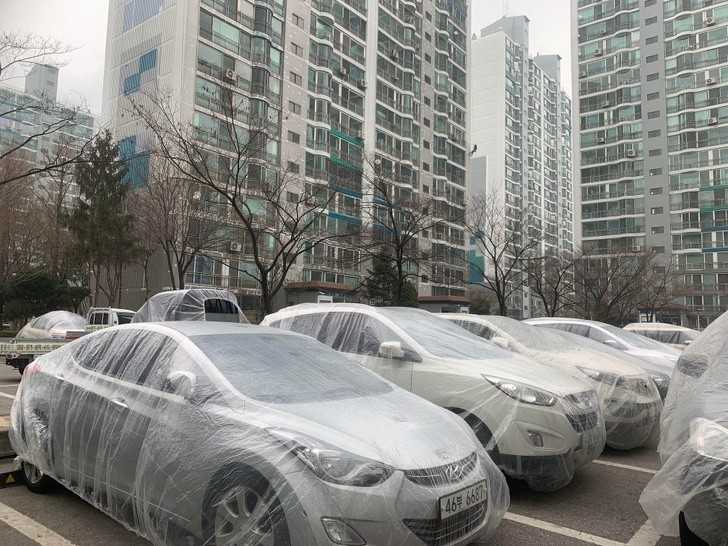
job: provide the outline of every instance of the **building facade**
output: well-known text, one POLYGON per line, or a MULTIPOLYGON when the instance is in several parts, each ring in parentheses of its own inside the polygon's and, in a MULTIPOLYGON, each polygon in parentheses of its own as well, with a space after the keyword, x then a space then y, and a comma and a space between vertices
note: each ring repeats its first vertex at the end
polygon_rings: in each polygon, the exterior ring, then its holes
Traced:
MULTIPOLYGON (((574 228, 571 100, 561 86, 561 58, 557 55, 531 55, 529 49, 529 20, 525 16, 503 17, 483 30, 472 39, 471 94, 470 122, 473 153, 471 161, 470 193, 499 201, 497 211, 502 211, 508 232, 525 244, 535 241, 534 256, 556 255, 574 252, 574 228)), ((521 318, 540 315, 538 304, 525 287, 515 293, 509 305, 511 315, 521 318)), ((488 275, 488 262, 484 260, 485 274, 488 275)))
POLYGON ((672 268, 674 307, 665 320, 680 321, 687 326, 702 327, 728 307, 728 232, 725 167, 728 153, 722 134, 728 130, 728 109, 724 114, 722 105, 728 80, 726 35, 728 20, 728 2, 711 0, 671 0, 641 3, 637 0, 609 1, 574 0, 572 15, 573 32, 574 83, 577 106, 580 173, 580 227, 583 250, 600 255, 654 251, 659 268, 672 268))
MULTIPOLYGON (((368 230, 362 211, 367 205, 372 169, 385 169, 397 191, 432 197, 438 225, 418 241, 432 253, 434 264, 423 273, 418 288, 421 299, 463 299, 465 278, 464 212, 468 161, 467 112, 468 7, 466 0, 193 0, 113 0, 110 6, 103 111, 133 166, 133 178, 148 177, 150 142, 141 125, 123 105, 149 85, 169 91, 181 117, 210 136, 217 133, 221 119, 216 107, 222 94, 231 93, 267 120, 266 160, 271 166, 300 177, 308 192, 332 195, 327 212, 327 230, 358 235, 368 230)), ((317 247, 303 256, 290 276, 283 304, 314 300, 320 294, 342 299, 353 298, 367 268, 353 243, 335 242, 317 247)), ((251 266, 246 260, 245 241, 232 240, 221 261, 198 256, 187 280, 189 285, 226 287, 254 299, 257 289, 247 276, 234 274, 225 262, 235 261, 237 272, 251 266)), ((153 290, 164 288, 164 275, 155 275, 153 290)), ((140 295, 129 295, 129 305, 138 304, 140 295)), ((201 195, 201 200, 215 200, 214 195, 201 195)))

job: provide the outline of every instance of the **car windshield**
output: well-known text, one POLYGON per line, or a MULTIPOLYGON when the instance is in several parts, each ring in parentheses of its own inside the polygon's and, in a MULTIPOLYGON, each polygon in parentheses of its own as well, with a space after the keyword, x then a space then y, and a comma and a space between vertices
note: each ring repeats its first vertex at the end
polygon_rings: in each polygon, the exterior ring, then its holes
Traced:
POLYGON ((568 348, 568 344, 574 344, 574 339, 563 336, 559 330, 535 327, 507 317, 492 316, 484 317, 485 321, 502 330, 507 334, 511 336, 518 342, 527 347, 544 351, 562 351, 568 348))
POLYGON ((392 321, 425 350, 435 357, 472 360, 507 356, 507 353, 494 345, 470 333, 454 323, 426 312, 412 309, 394 308, 381 308, 376 310, 392 321))
POLYGON ((194 336, 190 338, 235 388, 247 397, 266 403, 287 404, 335 400, 379 395, 393 391, 391 386, 357 364, 313 339, 301 335, 267 334, 221 334, 194 336))
POLYGON ((663 343, 681 345, 694 341, 697 337, 697 333, 687 330, 652 329, 639 329, 634 332, 659 342, 663 343))
POLYGON ((607 324, 599 323, 599 326, 603 328, 611 334, 628 344, 641 349, 646 349, 667 352, 668 349, 665 346, 658 342, 641 335, 607 324))
POLYGON ((120 325, 125 324, 130 324, 134 316, 134 313, 126 313, 120 312, 118 313, 117 314, 118 318, 118 322, 120 325))

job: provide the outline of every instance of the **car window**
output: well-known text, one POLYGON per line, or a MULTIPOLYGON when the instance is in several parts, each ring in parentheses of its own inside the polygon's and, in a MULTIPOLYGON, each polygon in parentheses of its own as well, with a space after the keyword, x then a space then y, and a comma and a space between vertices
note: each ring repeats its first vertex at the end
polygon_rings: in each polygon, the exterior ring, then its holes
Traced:
POLYGON ((318 402, 378 395, 391 392, 392 387, 380 378, 338 353, 309 338, 284 334, 221 334, 194 336, 190 338, 234 387, 244 395, 263 402, 279 404, 318 402))
POLYGON ((239 312, 237 306, 232 302, 228 300, 214 298, 204 300, 205 316, 205 320, 209 321, 228 322, 239 322, 239 312))
POLYGON ((131 322, 133 318, 134 314, 132 313, 117 313, 118 321, 119 325, 132 323, 131 322))
POLYGON ((114 362, 104 373, 131 383, 148 386, 155 388, 161 388, 163 380, 168 374, 171 362, 171 356, 178 345, 172 339, 160 333, 146 330, 127 329, 118 331, 110 349, 115 355, 114 362))
POLYGON ((466 320, 455 320, 454 322, 468 331, 473 334, 486 339, 492 339, 495 334, 494 330, 485 325, 478 322, 466 320))
POLYGON ((554 328, 571 333, 585 337, 589 337, 589 327, 586 325, 574 323, 554 322, 556 323, 549 323, 546 325, 550 328, 554 328))
POLYGON ((73 342, 73 347, 72 354, 78 365, 86 369, 105 374, 112 366, 114 354, 109 349, 116 335, 116 331, 109 331, 82 338, 83 339, 73 342))
POLYGON ((325 329, 328 335, 324 338, 319 337, 320 340, 338 351, 371 356, 378 355, 380 346, 384 342, 401 342, 404 347, 403 339, 377 319, 362 313, 350 312, 336 312, 334 313, 327 313, 325 321, 325 329))

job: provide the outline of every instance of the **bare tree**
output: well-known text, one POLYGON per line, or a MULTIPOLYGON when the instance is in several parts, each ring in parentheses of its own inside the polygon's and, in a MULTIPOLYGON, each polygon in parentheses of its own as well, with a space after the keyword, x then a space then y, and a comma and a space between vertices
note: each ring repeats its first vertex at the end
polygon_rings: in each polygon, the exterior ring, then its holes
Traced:
POLYGON ((638 307, 639 311, 647 313, 650 321, 657 320, 657 315, 659 312, 669 308, 673 305, 673 286, 675 280, 671 262, 669 262, 665 265, 654 264, 646 273, 641 293, 638 300, 638 307))
MULTIPOLYGON (((336 194, 318 191, 290 172, 277 167, 278 158, 268 153, 269 131, 280 122, 250 113, 244 97, 226 91, 223 96, 210 99, 210 105, 219 115, 206 120, 210 123, 205 126, 183 121, 167 95, 148 93, 129 103, 131 113, 142 121, 154 138, 154 156, 167 162, 181 178, 218 196, 218 222, 241 232, 241 249, 245 258, 252 263, 253 268, 241 268, 238 261, 226 260, 230 269, 255 281, 260 291, 262 312, 273 312, 274 298, 285 285, 290 272, 299 257, 317 246, 342 236, 327 229, 325 211, 336 194)), ((222 262, 226 258, 214 257, 222 262)))
POLYGON ((615 254, 607 256, 582 254, 576 258, 574 270, 575 290, 574 311, 583 318, 621 325, 635 318, 646 292, 653 289, 650 285, 654 279, 655 257, 654 253, 636 253, 634 254, 615 254))
POLYGON ((562 252, 556 255, 541 256, 527 259, 525 269, 531 294, 535 296, 542 306, 545 315, 550 317, 557 316, 573 305, 574 291, 574 256, 570 253, 562 252))
POLYGON ((425 233, 434 229, 436 224, 432 211, 433 203, 431 199, 423 198, 413 191, 409 180, 403 180, 390 160, 378 158, 366 162, 367 169, 364 178, 365 193, 362 208, 362 217, 367 226, 367 236, 361 244, 362 257, 370 262, 371 268, 364 283, 370 294, 388 294, 383 298, 386 303, 397 305, 416 303, 416 292, 417 282, 431 262, 431 253, 425 248, 422 240, 425 233), (411 302, 413 290, 415 302, 411 302))
MULTIPOLYGON (((525 270, 527 259, 535 254, 538 241, 532 238, 525 239, 506 216, 505 206, 501 204, 498 192, 491 192, 486 195, 472 198, 466 230, 474 242, 475 250, 484 257, 485 266, 483 271, 476 271, 483 280, 475 283, 493 292, 498 304, 498 313, 504 316, 508 315, 508 307, 512 296, 522 289, 528 278, 525 270)), ((471 263, 471 267, 479 267, 471 263)))
MULTIPOLYGON (((16 166, 12 170, 2 169, 5 173, 0 176, 0 186, 68 167, 78 162, 91 139, 81 142, 78 136, 65 138, 64 133, 78 124, 81 120, 83 113, 80 107, 69 108, 57 104, 54 97, 29 97, 24 95, 6 93, 4 97, 0 97, 0 117, 12 121, 22 119, 34 119, 34 125, 23 124, 23 131, 7 131, 11 138, 9 142, 0 148, 0 164, 11 162, 16 166), (62 145, 38 154, 33 161, 26 161, 27 149, 39 141, 50 137, 77 143, 73 148, 62 145)), ((4 32, 0 36, 0 82, 6 81, 15 77, 33 63, 57 64, 62 60, 62 56, 72 50, 56 41, 31 35, 20 35, 4 32)))
POLYGON ((186 276, 197 255, 204 255, 206 251, 215 250, 225 241, 225 234, 220 226, 215 208, 206 209, 200 186, 177 176, 171 164, 162 158, 152 162, 150 178, 145 186, 132 196, 133 203, 130 209, 134 211, 140 231, 147 234, 151 239, 146 246, 148 251, 143 253, 146 265, 156 249, 163 251, 167 265, 171 285, 173 289, 184 289, 186 276))

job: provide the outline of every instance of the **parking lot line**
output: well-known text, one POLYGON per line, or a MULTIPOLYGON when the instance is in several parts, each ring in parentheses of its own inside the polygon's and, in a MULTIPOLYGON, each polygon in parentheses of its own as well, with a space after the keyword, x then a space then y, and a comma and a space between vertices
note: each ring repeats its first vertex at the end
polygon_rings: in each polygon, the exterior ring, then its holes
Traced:
POLYGON ((626 546, 656 546, 662 537, 656 532, 649 520, 638 530, 638 531, 632 538, 626 546))
POLYGON ((622 464, 609 461, 601 460, 593 460, 593 463, 623 469, 645 473, 653 475, 657 473, 657 470, 635 466, 622 464))
POLYGON ((0 392, 0 397, 9 398, 7 399, 15 400, 15 396, 0 392))
MULTIPOLYGON (((623 543, 564 527, 548 522, 509 512, 504 517, 504 519, 525 525, 570 538, 576 539, 599 546, 625 546, 623 543)), ((640 544, 637 546, 644 546, 640 544)))
POLYGON ((6 505, 0 502, 0 521, 6 524, 35 542, 41 546, 75 546, 73 543, 32 519, 18 512, 6 505))

